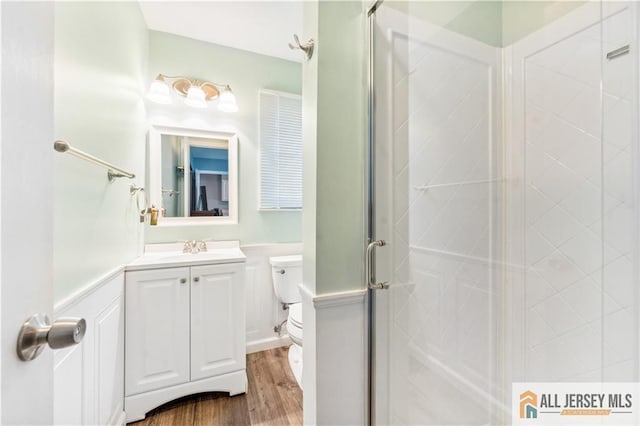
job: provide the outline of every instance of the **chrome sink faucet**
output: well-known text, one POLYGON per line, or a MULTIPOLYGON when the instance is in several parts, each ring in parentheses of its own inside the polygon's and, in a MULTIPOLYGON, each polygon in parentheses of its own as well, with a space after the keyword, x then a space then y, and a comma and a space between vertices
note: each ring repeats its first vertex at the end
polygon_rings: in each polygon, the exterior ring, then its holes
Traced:
POLYGON ((194 241, 185 241, 184 244, 183 249, 183 253, 193 253, 193 250, 194 246, 192 243, 196 242, 194 241))
POLYGON ((191 253, 193 254, 201 252, 206 252, 207 250, 207 243, 203 240, 189 240, 191 241, 186 241, 184 242, 183 253, 191 253))

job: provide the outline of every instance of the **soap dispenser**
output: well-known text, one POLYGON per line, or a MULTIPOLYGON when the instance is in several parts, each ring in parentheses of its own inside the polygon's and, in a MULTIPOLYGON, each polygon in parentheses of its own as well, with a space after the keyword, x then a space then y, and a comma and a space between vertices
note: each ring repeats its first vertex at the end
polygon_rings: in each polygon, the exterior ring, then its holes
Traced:
POLYGON ((150 225, 152 226, 156 226, 158 223, 159 211, 160 210, 154 206, 156 205, 152 205, 150 211, 150 225))

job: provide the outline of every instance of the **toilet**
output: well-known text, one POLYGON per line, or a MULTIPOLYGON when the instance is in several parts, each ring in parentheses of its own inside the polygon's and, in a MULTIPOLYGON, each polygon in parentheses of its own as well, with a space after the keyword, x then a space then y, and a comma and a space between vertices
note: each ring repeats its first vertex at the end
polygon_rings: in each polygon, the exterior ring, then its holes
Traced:
POLYGON ((288 306, 289 312, 286 325, 292 344, 289 348, 288 355, 289 364, 296 380, 302 390, 302 352, 303 330, 301 296, 297 286, 302 283, 302 255, 292 255, 290 256, 271 257, 270 262, 272 270, 272 277, 275 293, 279 301, 288 306))

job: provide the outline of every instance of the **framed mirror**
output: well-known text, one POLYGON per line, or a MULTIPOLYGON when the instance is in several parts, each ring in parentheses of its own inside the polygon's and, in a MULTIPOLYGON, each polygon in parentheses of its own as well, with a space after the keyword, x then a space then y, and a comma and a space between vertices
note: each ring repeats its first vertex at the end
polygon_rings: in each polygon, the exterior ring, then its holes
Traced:
POLYGON ((158 221, 159 225, 212 224, 238 224, 237 157, 237 136, 233 133, 152 125, 150 130, 149 145, 149 196, 151 204, 158 208, 164 209, 165 216, 158 221))

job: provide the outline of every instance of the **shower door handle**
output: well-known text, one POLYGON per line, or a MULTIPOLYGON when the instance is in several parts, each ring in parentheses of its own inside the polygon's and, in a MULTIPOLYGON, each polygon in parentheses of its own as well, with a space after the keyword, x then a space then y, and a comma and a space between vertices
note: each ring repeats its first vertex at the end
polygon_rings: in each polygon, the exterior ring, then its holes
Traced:
POLYGON ((373 255, 375 247, 381 247, 386 245, 386 242, 383 240, 376 240, 369 243, 366 250, 365 263, 365 272, 367 285, 368 289, 389 289, 389 282, 387 281, 376 283, 375 280, 375 275, 372 270, 373 266, 373 255))

